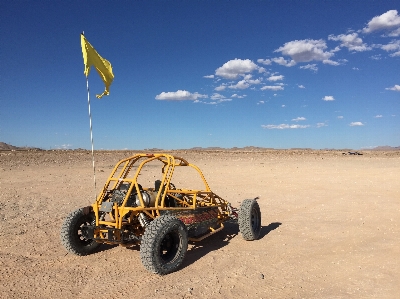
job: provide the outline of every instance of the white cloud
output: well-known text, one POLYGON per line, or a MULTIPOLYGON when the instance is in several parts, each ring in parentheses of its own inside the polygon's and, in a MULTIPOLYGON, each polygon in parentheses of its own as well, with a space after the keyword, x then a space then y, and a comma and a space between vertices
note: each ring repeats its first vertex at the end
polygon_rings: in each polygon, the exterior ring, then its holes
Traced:
POLYGON ((156 100, 196 100, 199 98, 205 98, 209 97, 207 95, 203 95, 196 92, 197 93, 190 93, 189 91, 183 90, 179 90, 175 92, 163 92, 155 97, 156 100))
POLYGON ((313 71, 316 72, 318 71, 318 68, 316 64, 308 64, 304 66, 300 66, 300 69, 308 69, 313 71))
POLYGON ((72 144, 63 144, 61 145, 55 145, 55 148, 58 149, 70 149, 72 146, 72 144))
POLYGON ((400 85, 394 85, 394 86, 389 88, 385 88, 386 90, 399 91, 400 91, 400 85))
POLYGON ((213 100, 221 99, 225 99, 226 97, 218 93, 214 93, 210 98, 213 100))
POLYGON ((246 97, 246 95, 242 95, 234 94, 230 97, 235 98, 242 98, 246 97))
POLYGON ((267 74, 268 73, 266 69, 263 67, 259 67, 258 70, 259 73, 266 73, 267 74))
POLYGON ((339 119, 343 119, 345 117, 341 116, 336 117, 339 119))
POLYGON ((264 101, 260 101, 256 103, 258 104, 257 105, 266 103, 264 101))
POLYGON ((271 65, 272 61, 269 59, 258 59, 257 62, 264 65, 271 65))
POLYGON ((290 56, 296 63, 301 62, 307 62, 315 60, 317 61, 321 61, 330 59, 334 54, 330 52, 326 52, 325 50, 327 46, 324 40, 320 39, 320 40, 305 39, 307 40, 299 40, 291 41, 286 43, 281 47, 273 52, 280 52, 284 55, 290 56))
POLYGON ((297 85, 300 89, 304 89, 306 88, 302 85, 297 85))
POLYGON ((331 60, 327 59, 329 60, 323 60, 323 64, 327 64, 331 65, 336 66, 340 65, 340 63, 336 61, 331 60))
POLYGON ((324 96, 326 97, 322 98, 322 100, 327 101, 334 101, 335 100, 333 96, 324 96))
POLYGON ((216 93, 214 93, 211 97, 211 99, 214 100, 210 102, 197 100, 193 102, 195 103, 211 105, 215 105, 219 104, 223 102, 227 102, 232 101, 232 99, 228 99, 221 95, 216 93))
POLYGON ((378 45, 376 46, 388 52, 393 51, 398 51, 389 55, 389 56, 393 57, 400 56, 400 40, 395 40, 385 45, 378 45))
POLYGON ((266 79, 269 81, 276 81, 283 80, 284 78, 284 76, 282 75, 273 75, 268 78, 266 79))
POLYGON ((381 54, 377 54, 377 55, 370 56, 371 59, 376 60, 381 60, 382 58, 381 54))
POLYGON ((323 127, 328 125, 325 123, 317 123, 317 128, 323 127))
POLYGON ((250 85, 246 80, 242 80, 238 82, 234 85, 230 85, 229 88, 232 89, 247 89, 250 85))
POLYGON ((365 125, 361 122, 352 122, 348 125, 351 126, 363 126, 365 125))
POLYGON ((307 119, 304 117, 298 117, 294 119, 291 120, 293 121, 297 121, 295 122, 299 121, 303 121, 307 119))
POLYGON ((384 116, 380 115, 376 115, 376 116, 373 117, 375 118, 382 118, 384 116))
POLYGON ((400 28, 397 29, 389 33, 388 36, 392 37, 396 37, 400 36, 400 28))
POLYGON ((367 25, 367 27, 363 28, 362 32, 366 33, 370 33, 375 31, 386 30, 393 30, 398 33, 398 27, 400 27, 400 17, 398 14, 397 10, 390 10, 385 13, 379 16, 376 16, 369 21, 367 25))
POLYGON ((349 51, 353 51, 360 52, 371 50, 372 48, 366 45, 358 35, 357 33, 351 33, 346 35, 344 34, 336 35, 338 36, 331 35, 327 38, 330 40, 336 41, 340 41, 341 42, 340 46, 348 48, 349 51))
POLYGON ((296 63, 293 59, 291 60, 287 60, 283 57, 278 57, 280 58, 273 58, 272 61, 280 65, 288 67, 292 67, 292 66, 296 65, 296 63))
POLYGON ((205 75, 207 76, 203 76, 203 78, 214 78, 214 75, 205 75))
POLYGON ((226 79, 236 79, 240 77, 238 76, 243 76, 256 70, 259 68, 256 64, 249 59, 241 60, 243 59, 237 59, 236 57, 236 59, 226 62, 223 66, 216 69, 215 74, 222 77, 226 79))
POLYGON ((380 48, 384 50, 389 52, 390 51, 395 51, 400 50, 400 40, 395 40, 385 45, 381 45, 380 48))
POLYGON ((308 125, 294 125, 284 124, 280 124, 278 125, 262 125, 261 127, 265 129, 301 129, 311 127, 308 125))
POLYGON ((259 89, 264 90, 271 90, 273 91, 284 90, 284 87, 277 85, 273 85, 275 86, 264 86, 259 89))
POLYGON ((221 91, 225 90, 227 86, 224 84, 221 85, 213 89, 216 91, 221 91))
POLYGON ((285 105, 280 106, 283 108, 284 108, 287 106, 285 105))

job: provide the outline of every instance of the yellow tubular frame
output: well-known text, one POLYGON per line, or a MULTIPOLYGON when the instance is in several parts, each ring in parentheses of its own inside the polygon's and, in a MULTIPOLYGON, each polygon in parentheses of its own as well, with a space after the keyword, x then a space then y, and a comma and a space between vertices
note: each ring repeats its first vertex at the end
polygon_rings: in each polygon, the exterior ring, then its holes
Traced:
POLYGON ((229 212, 227 208, 229 203, 211 191, 207 182, 201 170, 195 165, 188 162, 182 158, 167 154, 138 154, 119 161, 114 167, 103 188, 92 207, 96 217, 96 226, 102 226, 106 227, 95 232, 98 239, 104 240, 105 243, 108 243, 104 236, 107 232, 107 228, 113 228, 121 230, 127 221, 124 216, 130 212, 134 215, 144 212, 148 217, 153 219, 160 216, 160 211, 165 210, 192 210, 202 207, 218 207, 219 212, 218 219, 219 228, 210 228, 210 233, 197 239, 190 239, 194 241, 199 241, 223 228, 223 222, 230 218, 229 212), (159 160, 164 164, 161 185, 170 187, 171 180, 176 167, 190 167, 196 170, 203 182, 205 190, 171 189, 161 187, 158 191, 154 207, 146 207, 143 200, 138 184, 137 179, 144 165, 154 160, 159 160), (106 199, 108 191, 118 188, 122 182, 129 182, 130 186, 125 196, 123 203, 119 207, 115 202, 112 210, 109 214, 111 221, 99 220, 99 212, 102 202, 106 199), (136 192, 141 203, 139 207, 130 207, 126 205, 132 191, 136 192), (181 207, 169 207, 165 206, 165 199, 167 195, 174 198, 181 207), (140 162, 133 177, 128 176, 132 170, 134 165, 140 162), (177 197, 176 194, 180 194, 184 196, 183 200, 177 197), (118 174, 118 169, 121 169, 118 174))

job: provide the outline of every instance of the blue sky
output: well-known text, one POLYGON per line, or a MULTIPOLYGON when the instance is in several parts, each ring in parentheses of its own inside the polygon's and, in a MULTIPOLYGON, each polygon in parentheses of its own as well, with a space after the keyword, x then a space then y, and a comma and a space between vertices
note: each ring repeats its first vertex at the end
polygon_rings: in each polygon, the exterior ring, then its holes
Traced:
POLYGON ((234 147, 255 146, 275 148, 368 148, 380 145, 400 146, 400 1, 194 1, 2 1, 0 15, 0 31, 2 44, 0 50, 0 141, 19 146, 33 146, 45 149, 64 148, 91 148, 86 83, 80 41, 82 31, 100 55, 111 62, 115 78, 108 95, 99 100, 94 97, 105 89, 95 70, 90 73, 89 80, 95 149, 138 149, 153 148, 176 149, 196 147, 234 147))

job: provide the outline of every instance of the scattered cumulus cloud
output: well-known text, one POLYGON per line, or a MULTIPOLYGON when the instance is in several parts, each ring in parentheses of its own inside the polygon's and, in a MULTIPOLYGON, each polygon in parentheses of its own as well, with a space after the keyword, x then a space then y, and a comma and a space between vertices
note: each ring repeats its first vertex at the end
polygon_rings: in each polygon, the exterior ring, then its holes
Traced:
POLYGON ((316 72, 318 71, 318 68, 316 64, 308 64, 304 66, 300 66, 300 69, 306 69, 316 72))
POLYGON ((274 85, 272 86, 264 86, 259 89, 262 90, 270 90, 275 91, 284 90, 284 87, 279 85, 274 85))
POLYGON ((304 117, 298 117, 294 119, 291 120, 293 121, 297 121, 295 122, 299 121, 303 121, 307 119, 304 117))
POLYGON ((156 96, 155 99, 158 100, 196 100, 200 98, 205 98, 209 97, 207 95, 203 95, 196 92, 197 93, 190 93, 189 91, 183 90, 179 90, 175 92, 163 92, 156 96))
POLYGON ((361 122, 352 122, 348 125, 351 126, 363 126, 365 125, 361 122))
POLYGON ((392 53, 388 56, 395 57, 400 56, 400 40, 395 40, 385 45, 379 45, 379 47, 383 50, 388 51, 386 52, 391 52, 393 51, 395 53, 392 53))
POLYGON ((382 118, 384 116, 380 115, 376 115, 376 116, 373 117, 375 118, 382 118))
POLYGON ((333 96, 326 96, 322 98, 322 100, 327 101, 334 101, 335 100, 333 96))
POLYGON ((70 149, 72 148, 72 144, 64 144, 60 145, 55 145, 55 149, 70 149))
POLYGON ((215 93, 209 97, 213 100, 225 99, 226 97, 218 93, 215 93))
POLYGON ((242 95, 234 94, 230 97, 233 98, 242 98, 246 97, 246 95, 242 95))
POLYGON ((290 56, 296 63, 300 62, 321 61, 330 59, 334 54, 334 53, 326 51, 327 47, 326 42, 321 39, 319 40, 308 39, 304 40, 296 40, 288 42, 273 52, 279 52, 286 56, 290 56))
POLYGON ((205 75, 207 76, 202 76, 205 78, 214 78, 214 75, 205 75))
POLYGON ((339 119, 343 119, 345 117, 341 116, 336 117, 339 119))
POLYGON ((236 83, 237 84, 231 85, 228 87, 231 89, 247 89, 250 85, 246 80, 242 80, 236 83))
POLYGON ((282 75, 273 75, 268 78, 266 79, 269 81, 279 81, 284 79, 284 76, 282 75))
POLYGON ((259 67, 258 70, 259 73, 266 73, 267 75, 268 71, 263 67, 259 67))
POLYGON ((246 89, 250 87, 251 85, 260 84, 262 81, 262 79, 250 79, 253 77, 250 75, 245 75, 243 80, 241 80, 235 84, 228 86, 231 89, 246 89))
POLYGON ((323 64, 328 64, 333 66, 337 66, 341 64, 340 63, 336 61, 331 60, 327 59, 329 60, 324 60, 323 61, 322 60, 323 64))
POLYGON ((336 36, 332 35, 331 35, 327 38, 330 40, 336 41, 340 41, 341 42, 340 47, 344 47, 348 49, 350 51, 354 51, 359 52, 368 51, 372 49, 369 45, 368 47, 367 44, 363 43, 363 40, 357 35, 359 34, 352 32, 354 33, 346 34, 341 34, 336 36))
POLYGON ((309 125, 299 125, 295 124, 289 125, 291 124, 284 124, 274 125, 270 124, 272 125, 262 125, 261 127, 265 129, 298 129, 302 129, 310 127, 309 125))
POLYGON ((299 87, 297 88, 304 89, 305 89, 304 85, 300 85, 302 84, 298 85, 300 84, 296 85, 299 87))
POLYGON ((327 126, 327 124, 322 122, 321 123, 317 123, 316 127, 319 128, 327 126))
POLYGON ((400 91, 400 85, 394 85, 393 87, 385 88, 386 90, 399 91, 400 91))
POLYGON ((373 17, 368 23, 366 27, 362 29, 363 34, 364 33, 370 33, 376 31, 383 31, 381 30, 392 31, 388 34, 391 36, 399 36, 395 34, 400 34, 399 30, 400 26, 400 17, 398 14, 397 10, 390 10, 385 13, 381 15, 373 17))
POLYGON ((237 59, 236 57, 236 59, 228 61, 222 66, 216 69, 215 74, 226 79, 237 79, 241 76, 243 76, 256 70, 259 68, 254 62, 249 59, 241 60, 243 59, 237 59))
POLYGON ((272 63, 273 62, 269 59, 258 59, 257 62, 264 65, 271 65, 272 63))
POLYGON ((382 55, 381 54, 378 54, 376 55, 371 56, 369 57, 373 60, 381 60, 382 59, 382 55))
POLYGON ((213 89, 216 91, 221 91, 225 90, 227 86, 225 85, 227 84, 221 84, 221 85, 213 89))
POLYGON ((275 58, 271 58, 273 59, 271 60, 277 64, 288 67, 292 67, 292 66, 296 65, 296 61, 292 59, 293 60, 287 60, 283 57, 279 57, 275 58))

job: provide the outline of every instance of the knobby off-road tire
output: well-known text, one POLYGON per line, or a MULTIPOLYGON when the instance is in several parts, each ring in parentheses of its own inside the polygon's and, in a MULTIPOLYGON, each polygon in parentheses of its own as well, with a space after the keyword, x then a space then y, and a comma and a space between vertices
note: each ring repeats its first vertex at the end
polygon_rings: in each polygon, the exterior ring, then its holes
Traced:
POLYGON ((83 237, 81 233, 81 229, 82 225, 87 224, 93 224, 95 220, 95 216, 93 212, 85 215, 82 207, 77 210, 70 213, 66 218, 61 228, 61 233, 60 235, 63 246, 70 252, 77 255, 82 256, 87 255, 93 252, 100 244, 94 240, 83 237))
POLYGON ((140 245, 140 254, 142 263, 147 270, 157 274, 164 275, 174 271, 181 265, 186 254, 188 245, 188 236, 186 226, 178 219, 170 215, 162 215, 154 220, 147 226, 140 245))
POLYGON ((239 229, 244 239, 249 241, 258 239, 260 235, 261 227, 261 214, 260 209, 258 203, 255 199, 247 199, 242 202, 240 208, 238 218, 239 229))

